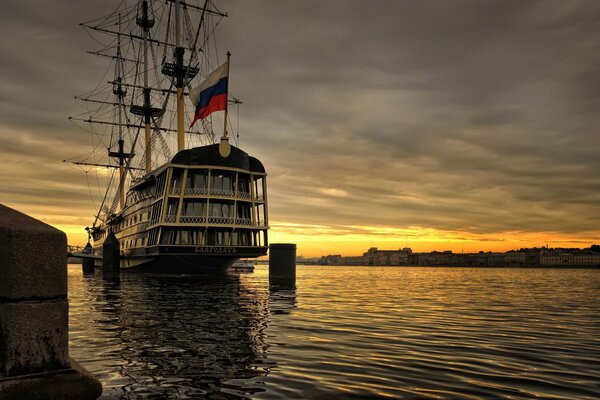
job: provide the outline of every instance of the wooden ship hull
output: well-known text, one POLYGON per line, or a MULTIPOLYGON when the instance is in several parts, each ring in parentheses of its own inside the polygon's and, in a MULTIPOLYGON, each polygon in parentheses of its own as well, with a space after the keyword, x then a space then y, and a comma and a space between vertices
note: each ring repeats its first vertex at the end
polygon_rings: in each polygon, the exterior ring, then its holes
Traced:
POLYGON ((266 255, 268 246, 268 218, 266 180, 266 173, 261 161, 231 145, 229 154, 224 158, 216 144, 180 151, 167 163, 133 183, 126 196, 125 205, 121 212, 93 230, 94 252, 101 256, 104 242, 111 230, 117 238, 121 257, 120 263, 123 270, 168 273, 200 273, 227 270, 238 258, 253 258, 266 255))

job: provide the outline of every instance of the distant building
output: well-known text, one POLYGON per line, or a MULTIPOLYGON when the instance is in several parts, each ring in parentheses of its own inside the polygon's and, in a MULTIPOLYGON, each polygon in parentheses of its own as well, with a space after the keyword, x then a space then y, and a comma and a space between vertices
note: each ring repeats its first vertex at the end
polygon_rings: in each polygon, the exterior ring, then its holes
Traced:
POLYGON ((363 256, 348 256, 344 257, 341 257, 340 262, 341 264, 346 265, 365 265, 365 260, 363 256))
POLYGON ((480 252, 476 253, 454 253, 450 250, 442 251, 434 251, 426 253, 413 253, 411 248, 404 248, 397 250, 383 250, 373 247, 361 256, 352 256, 346 257, 339 255, 329 255, 314 259, 307 259, 299 256, 297 262, 306 264, 311 263, 329 265, 357 265, 390 266, 411 265, 434 266, 496 267, 513 266, 519 267, 554 266, 600 266, 600 252, 590 251, 593 249, 549 249, 545 247, 541 248, 524 248, 517 250, 512 250, 505 253, 480 252))
POLYGON ((544 266, 600 266, 600 253, 590 252, 592 251, 569 252, 550 251, 542 253, 541 258, 540 264, 544 266))
POLYGON ((321 264, 326 265, 333 265, 340 264, 341 262, 342 256, 338 254, 339 255, 329 255, 321 257, 321 264))
POLYGON ((400 250, 379 250, 375 247, 369 249, 362 257, 366 265, 408 265, 409 255, 412 254, 412 250, 409 248, 404 248, 400 250))
POLYGON ((532 249, 524 249, 509 251, 505 253, 506 266, 540 266, 540 261, 541 249, 534 248, 532 249))

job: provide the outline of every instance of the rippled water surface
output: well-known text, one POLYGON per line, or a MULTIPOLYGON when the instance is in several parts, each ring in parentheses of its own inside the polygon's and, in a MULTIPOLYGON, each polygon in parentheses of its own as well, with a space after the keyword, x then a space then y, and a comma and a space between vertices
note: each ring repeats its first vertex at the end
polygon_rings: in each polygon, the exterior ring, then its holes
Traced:
POLYGON ((100 275, 82 276, 81 267, 69 265, 70 326, 70 354, 104 383, 103 399, 359 399, 382 398, 405 399, 600 399, 600 269, 526 269, 298 266, 296 289, 269 286, 267 267, 259 265, 253 274, 234 274, 212 279, 190 276, 121 275, 120 279, 103 279, 100 275))

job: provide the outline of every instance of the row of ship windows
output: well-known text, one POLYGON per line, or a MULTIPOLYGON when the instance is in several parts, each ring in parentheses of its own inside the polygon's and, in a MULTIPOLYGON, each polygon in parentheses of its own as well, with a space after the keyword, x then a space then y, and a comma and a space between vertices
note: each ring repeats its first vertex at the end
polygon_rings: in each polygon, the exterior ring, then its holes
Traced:
MULTIPOLYGON (((235 204, 231 201, 213 201, 209 203, 201 200, 196 201, 193 200, 189 201, 184 201, 182 208, 182 216, 198 216, 221 217, 251 218, 251 206, 248 204, 235 204)), ((178 201, 169 201, 167 208, 167 215, 174 216, 177 214, 179 203, 178 201)), ((257 214, 264 215, 264 205, 256 205, 257 214)))
POLYGON ((120 245, 121 249, 123 249, 135 247, 141 247, 146 245, 146 237, 142 237, 144 238, 133 239, 131 240, 121 241, 120 245))
MULTIPOLYGON (((265 179, 261 176, 253 177, 247 174, 238 173, 229 171, 212 170, 209 178, 207 169, 198 171, 188 170, 187 176, 184 183, 183 180, 183 169, 175 168, 173 173, 171 189, 171 193, 179 193, 183 183, 186 192, 189 190, 191 194, 200 194, 199 191, 211 189, 211 194, 216 194, 220 192, 237 193, 243 198, 249 197, 251 186, 253 186, 255 198, 259 200, 263 198, 265 179)), ((150 197, 157 196, 162 196, 164 192, 166 177, 166 170, 158 177, 157 184, 151 189, 147 189, 130 193, 127 197, 126 206, 133 205, 150 197)))
POLYGON ((125 219, 119 223, 118 227, 118 231, 129 227, 138 223, 145 222, 150 220, 151 213, 149 212, 143 212, 145 213, 135 214, 130 217, 125 219))
MULTIPOLYGON (((264 180, 262 176, 254 177, 248 174, 222 170, 195 170, 189 169, 185 181, 183 182, 184 169, 179 168, 174 168, 170 187, 172 192, 179 192, 183 183, 185 189, 202 189, 206 190, 210 188, 216 190, 236 191, 242 193, 249 193, 251 185, 254 185, 255 193, 262 196, 264 180)), ((166 180, 167 171, 165 171, 158 177, 155 189, 155 195, 162 196, 164 192, 166 180)))
POLYGON ((228 230, 221 230, 217 229, 206 230, 190 228, 163 228, 161 233, 160 244, 165 245, 209 245, 232 246, 266 246, 266 241, 264 231, 228 230))
MULTIPOLYGON (((216 230, 211 230, 207 231, 203 230, 183 228, 177 229, 170 229, 166 228, 161 232, 160 245, 211 245, 234 246, 266 246, 266 241, 264 232, 216 230)), ((120 247, 123 249, 146 246, 147 242, 147 237, 121 241, 120 247)))

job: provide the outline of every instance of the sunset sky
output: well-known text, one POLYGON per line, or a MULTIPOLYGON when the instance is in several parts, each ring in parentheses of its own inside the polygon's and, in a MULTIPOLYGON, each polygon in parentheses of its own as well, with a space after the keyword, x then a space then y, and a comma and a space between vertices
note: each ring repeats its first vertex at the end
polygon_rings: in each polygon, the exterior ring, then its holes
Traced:
MULTIPOLYGON (((393 249, 408 246, 414 250, 499 251, 540 245, 584 247, 600 242, 600 1, 306 1, 224 0, 216 4, 229 14, 216 33, 221 50, 232 52, 231 88, 244 103, 240 110, 240 147, 263 161, 269 175, 270 242, 297 242, 299 254, 306 256, 330 254, 360 255, 370 247, 393 249)), ((85 175, 61 161, 89 151, 89 136, 66 119, 79 110, 74 96, 96 87, 107 65, 85 52, 96 49, 96 43, 77 24, 112 11, 118 1, 106 0, 92 2, 7 0, 0 15, 0 202, 65 230, 71 244, 85 243, 85 230, 95 213, 85 175)))

